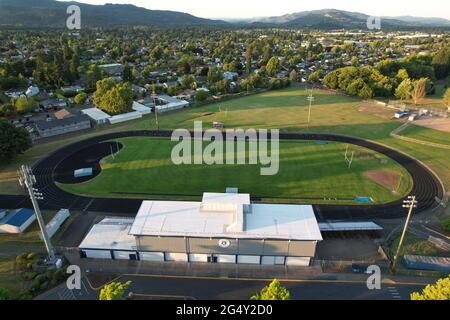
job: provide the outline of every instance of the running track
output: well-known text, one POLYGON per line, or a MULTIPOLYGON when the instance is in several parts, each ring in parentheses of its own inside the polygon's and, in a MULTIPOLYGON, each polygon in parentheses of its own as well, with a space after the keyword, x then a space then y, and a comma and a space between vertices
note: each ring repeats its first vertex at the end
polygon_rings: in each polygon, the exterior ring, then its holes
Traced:
MULTIPOLYGON (((55 179, 62 180, 61 172, 65 170, 72 173, 73 161, 83 161, 87 165, 98 162, 104 157, 122 147, 116 143, 108 143, 108 141, 124 137, 137 136, 170 137, 172 131, 130 131, 103 135, 88 139, 62 148, 38 162, 32 169, 38 181, 36 186, 44 196, 44 200, 40 203, 43 209, 56 210, 67 208, 71 210, 110 213, 118 213, 133 216, 137 213, 142 200, 136 199, 119 199, 97 198, 74 195, 59 189, 55 183, 55 179)), ((287 140, 313 140, 334 141, 352 144, 364 147, 385 155, 399 163, 411 174, 413 181, 413 189, 410 195, 416 195, 419 203, 417 213, 432 209, 438 205, 434 198, 442 199, 444 195, 444 189, 442 183, 432 172, 419 162, 404 154, 382 145, 361 139, 351 137, 325 134, 302 134, 286 133, 280 135, 280 139, 287 140)), ((382 218, 386 219, 404 217, 406 212, 402 207, 403 199, 395 202, 378 206, 344 205, 313 205, 318 220, 356 220, 382 218)), ((7 196, 0 196, 0 207, 9 209, 25 207, 31 207, 31 203, 23 196, 7 196)))

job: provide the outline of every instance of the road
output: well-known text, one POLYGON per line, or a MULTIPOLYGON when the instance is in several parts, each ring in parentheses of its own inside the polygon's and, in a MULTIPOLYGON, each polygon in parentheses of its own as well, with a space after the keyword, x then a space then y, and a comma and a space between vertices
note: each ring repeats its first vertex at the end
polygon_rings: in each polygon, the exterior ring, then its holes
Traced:
MULTIPOLYGON (((141 276, 123 276, 116 280, 121 282, 132 281, 129 291, 143 299, 194 300, 247 300, 270 282, 261 280, 229 279, 218 279, 148 276, 141 276)), ((421 291, 425 285, 411 284, 383 284, 381 290, 368 290, 365 283, 361 282, 326 280, 305 280, 303 281, 290 281, 281 283, 290 291, 292 299, 297 300, 408 300, 412 292, 421 291)), ((96 300, 99 292, 91 289, 84 278, 83 289, 72 294, 63 286, 54 289, 39 297, 39 299, 50 300, 96 300)))

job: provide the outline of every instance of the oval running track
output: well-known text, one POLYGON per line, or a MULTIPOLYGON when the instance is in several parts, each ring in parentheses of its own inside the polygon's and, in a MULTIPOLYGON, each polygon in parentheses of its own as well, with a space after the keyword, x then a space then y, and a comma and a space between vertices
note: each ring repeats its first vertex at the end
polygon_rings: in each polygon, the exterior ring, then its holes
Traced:
MULTIPOLYGON (((71 210, 120 214, 135 216, 141 204, 142 199, 117 199, 80 196, 63 191, 55 184, 56 169, 64 165, 65 160, 86 149, 97 150, 95 154, 91 155, 89 161, 93 159, 97 161, 113 152, 114 142, 109 149, 104 142, 120 138, 136 136, 161 137, 171 137, 171 131, 129 131, 102 135, 78 142, 60 149, 38 162, 33 168, 37 181, 37 187, 45 198, 40 203, 43 209, 56 210, 67 208, 71 210), (100 143, 102 148, 92 147, 100 143)), ((413 188, 410 194, 416 195, 419 203, 416 213, 423 212, 437 207, 436 197, 443 199, 444 189, 442 184, 435 174, 418 161, 402 153, 385 146, 369 141, 352 137, 327 134, 310 134, 280 133, 280 140, 313 140, 334 141, 352 144, 367 148, 382 154, 394 160, 404 167, 410 174, 413 180, 413 188)), ((386 204, 369 206, 357 205, 313 205, 318 221, 333 220, 358 220, 378 218, 391 219, 405 216, 405 210, 401 208, 404 198, 394 202, 386 204)), ((12 208, 30 207, 30 202, 25 196, 0 196, 0 208, 12 208)))

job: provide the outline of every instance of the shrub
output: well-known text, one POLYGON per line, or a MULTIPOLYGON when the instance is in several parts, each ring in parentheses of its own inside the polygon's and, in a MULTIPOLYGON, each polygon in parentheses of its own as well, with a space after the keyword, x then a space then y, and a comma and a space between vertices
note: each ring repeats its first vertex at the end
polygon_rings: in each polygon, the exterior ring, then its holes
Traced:
POLYGON ((18 300, 32 300, 33 296, 30 290, 24 290, 17 296, 18 300))
POLYGON ((37 273, 33 272, 23 272, 21 275, 23 279, 28 281, 32 280, 36 277, 37 273))
POLYGON ((444 229, 445 229, 445 230, 450 232, 450 218, 449 218, 445 220, 444 220, 442 224, 444 229))

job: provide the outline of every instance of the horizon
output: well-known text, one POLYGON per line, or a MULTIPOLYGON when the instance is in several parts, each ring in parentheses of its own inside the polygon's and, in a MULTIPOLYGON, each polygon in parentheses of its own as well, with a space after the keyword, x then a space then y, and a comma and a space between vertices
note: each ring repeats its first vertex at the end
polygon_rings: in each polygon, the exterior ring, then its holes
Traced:
MULTIPOLYGON (((344 3, 337 4, 329 0, 316 0, 314 4, 299 3, 288 0, 280 0, 275 3, 269 0, 260 0, 256 6, 254 2, 244 2, 237 0, 230 0, 226 3, 203 0, 192 0, 188 3, 184 1, 174 0, 167 0, 162 3, 158 1, 132 0, 81 0, 76 2, 95 5, 103 5, 107 3, 118 4, 130 4, 153 10, 166 10, 184 12, 201 18, 231 20, 238 20, 260 18, 285 15, 303 11, 309 11, 325 9, 334 9, 362 13, 375 16, 386 16, 390 17, 407 16, 430 18, 442 18, 450 20, 450 10, 443 10, 442 7, 448 6, 446 1, 440 0, 430 0, 426 3, 417 1, 413 2, 400 1, 392 3, 392 1, 386 0, 379 0, 372 5, 355 0, 349 0, 344 3)), ((68 2, 70 1, 56 0, 60 2, 68 2)))

